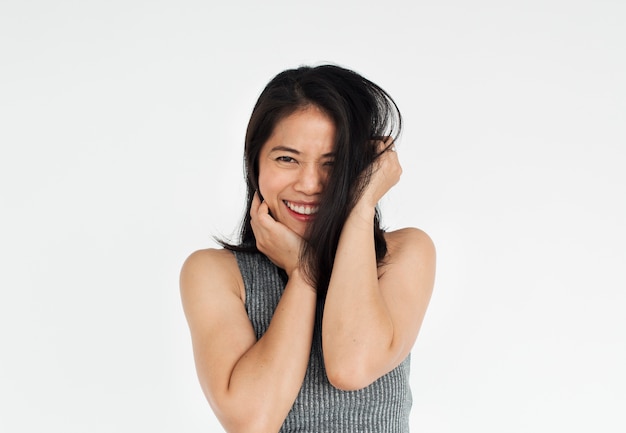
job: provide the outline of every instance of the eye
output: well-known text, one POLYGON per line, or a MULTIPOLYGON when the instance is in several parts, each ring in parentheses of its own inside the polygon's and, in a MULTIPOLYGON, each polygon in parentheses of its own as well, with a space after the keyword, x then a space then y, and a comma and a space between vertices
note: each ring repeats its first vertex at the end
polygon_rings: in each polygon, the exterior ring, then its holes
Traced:
POLYGON ((289 156, 278 156, 276 159, 276 161, 280 162, 289 163, 293 163, 297 162, 295 159, 289 156))

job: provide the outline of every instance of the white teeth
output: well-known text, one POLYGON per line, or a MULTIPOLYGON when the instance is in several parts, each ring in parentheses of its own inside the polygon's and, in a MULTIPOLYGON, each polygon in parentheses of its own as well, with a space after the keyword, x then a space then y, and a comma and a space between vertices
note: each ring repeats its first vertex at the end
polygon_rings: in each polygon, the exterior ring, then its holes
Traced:
POLYGON ((319 207, 317 206, 311 206, 295 205, 290 202, 286 201, 284 203, 293 211, 297 213, 305 215, 309 215, 316 214, 318 211, 319 207))

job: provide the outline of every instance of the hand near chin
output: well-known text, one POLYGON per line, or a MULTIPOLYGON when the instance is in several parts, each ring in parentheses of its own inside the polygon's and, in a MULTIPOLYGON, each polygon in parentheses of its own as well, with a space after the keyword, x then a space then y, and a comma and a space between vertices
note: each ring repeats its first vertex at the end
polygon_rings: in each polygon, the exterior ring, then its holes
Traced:
POLYGON ((381 140, 377 142, 377 149, 379 156, 375 162, 370 180, 364 191, 360 201, 369 206, 374 207, 383 196, 399 181, 402 171, 394 145, 392 137, 387 137, 385 141, 381 140))
POLYGON ((255 193, 250 210, 251 224, 256 240, 256 245, 260 252, 266 255, 273 263, 286 271, 289 276, 291 276, 292 271, 299 266, 299 258, 302 245, 304 241, 300 236, 281 223, 277 221, 270 215, 268 206, 265 202, 261 202, 257 193, 255 193))

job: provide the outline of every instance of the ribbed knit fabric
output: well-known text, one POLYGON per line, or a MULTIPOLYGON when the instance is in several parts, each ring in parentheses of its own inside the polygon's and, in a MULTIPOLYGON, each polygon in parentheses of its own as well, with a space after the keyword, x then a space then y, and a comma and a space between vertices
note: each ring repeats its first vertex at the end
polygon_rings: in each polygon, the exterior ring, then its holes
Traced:
MULTIPOLYGON (((322 352, 321 332, 323 301, 319 300, 318 304, 311 353, 307 370, 301 389, 280 431, 282 433, 409 433, 408 421, 412 399, 409 383, 409 371, 410 361, 409 356, 396 368, 367 387, 356 391, 342 391, 335 388, 329 383, 325 371, 322 352)), ((286 284, 286 275, 262 254, 244 253, 236 252, 235 255, 244 281, 246 297, 245 306, 257 337, 260 338, 266 331, 286 284)))

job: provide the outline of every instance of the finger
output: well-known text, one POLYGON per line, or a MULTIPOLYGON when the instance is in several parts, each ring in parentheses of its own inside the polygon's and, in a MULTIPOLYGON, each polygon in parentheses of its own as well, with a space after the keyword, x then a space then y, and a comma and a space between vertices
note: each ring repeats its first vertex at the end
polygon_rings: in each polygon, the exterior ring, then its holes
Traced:
POLYGON ((259 244, 260 237, 262 233, 262 226, 260 225, 259 210, 261 204, 260 199, 257 192, 255 192, 252 201, 250 209, 250 223, 253 231, 257 240, 257 247, 259 244))
POLYGON ((381 137, 381 138, 378 142, 378 149, 379 153, 383 153, 386 149, 388 147, 388 143, 389 137, 381 137))
POLYGON ((257 194, 256 199, 256 205, 254 210, 254 214, 251 214, 251 221, 255 221, 260 227, 264 227, 266 229, 270 229, 275 222, 276 222, 270 213, 269 206, 265 201, 261 202, 257 194))
POLYGON ((257 213, 259 217, 266 221, 268 221, 268 216, 270 220, 274 221, 272 219, 269 211, 269 207, 265 201, 264 201, 259 205, 257 213))
POLYGON ((386 152, 390 150, 395 152, 395 148, 394 139, 392 136, 385 136, 378 140, 377 139, 376 146, 378 155, 381 155, 386 152))
POLYGON ((396 151, 395 146, 394 138, 392 136, 388 136, 385 141, 385 149, 387 150, 396 151))
POLYGON ((258 192, 255 192, 253 196, 253 197, 250 209, 250 216, 252 217, 258 213, 259 207, 261 203, 259 197, 258 192))

